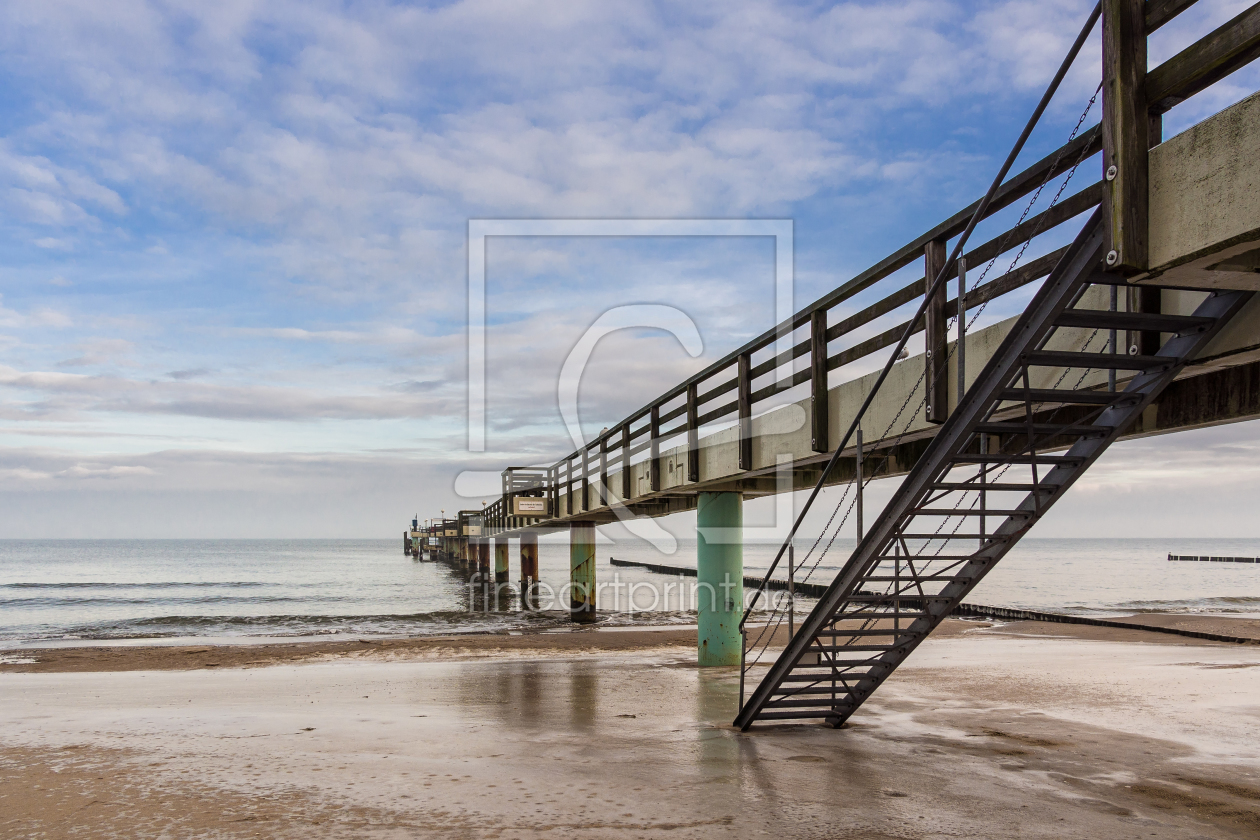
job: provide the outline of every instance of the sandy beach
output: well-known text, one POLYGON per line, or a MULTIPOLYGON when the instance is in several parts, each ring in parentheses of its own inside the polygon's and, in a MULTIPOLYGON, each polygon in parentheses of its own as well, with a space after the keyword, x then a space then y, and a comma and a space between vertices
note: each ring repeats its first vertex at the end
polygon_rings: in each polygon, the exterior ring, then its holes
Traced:
MULTIPOLYGON (((568 833, 604 837, 1255 837, 1260 821, 1260 644, 1227 645, 1146 632, 1035 623, 949 621, 841 731, 814 726, 730 728, 739 686, 736 670, 694 668, 694 629, 590 632, 290 645, 49 649, 6 653, 0 675, 0 837, 553 837, 568 833)), ((1218 619, 1239 635, 1255 634, 1256 621, 1218 619)))

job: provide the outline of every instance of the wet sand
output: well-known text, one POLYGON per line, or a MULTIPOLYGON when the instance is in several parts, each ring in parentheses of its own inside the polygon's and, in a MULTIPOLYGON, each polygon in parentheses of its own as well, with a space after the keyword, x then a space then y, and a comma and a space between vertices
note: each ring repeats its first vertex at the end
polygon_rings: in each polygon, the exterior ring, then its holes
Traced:
MULTIPOLYGON (((606 629, 580 628, 523 633, 438 636, 401 639, 375 639, 223 645, 103 646, 56 648, 29 648, 0 651, 0 672, 32 673, 155 670, 192 670, 206 668, 258 667, 287 663, 344 660, 420 661, 539 656, 578 656, 602 653, 666 649, 695 650, 696 628, 659 627, 639 629, 606 629)), ((1136 625, 1134 630, 1032 622, 996 622, 988 620, 946 620, 934 633, 932 638, 946 638, 999 623, 1004 632, 1097 640, 1169 643, 1169 639, 1135 629, 1142 624, 1223 634, 1260 642, 1260 619, 1207 616, 1143 614, 1116 619, 1136 625)), ((787 641, 786 627, 779 627, 771 644, 780 647, 787 641)), ((1211 644, 1186 638, 1177 642, 1211 644)), ((750 639, 759 629, 750 629, 750 639)))
MULTIPOLYGON (((220 659, 217 668, 193 667, 178 658, 206 655, 149 648, 149 666, 106 670, 92 657, 6 667, 0 678, 0 838, 179 836, 252 837, 759 837, 1256 837, 1260 822, 1260 645, 1224 645, 1145 632, 1023 622, 1007 625, 954 621, 927 642, 842 731, 811 725, 730 729, 739 686, 735 669, 695 669, 692 630, 487 636, 261 654, 248 648, 215 648, 207 653, 253 656, 253 662, 220 659)), ((76 651, 23 651, 57 660, 76 651)))

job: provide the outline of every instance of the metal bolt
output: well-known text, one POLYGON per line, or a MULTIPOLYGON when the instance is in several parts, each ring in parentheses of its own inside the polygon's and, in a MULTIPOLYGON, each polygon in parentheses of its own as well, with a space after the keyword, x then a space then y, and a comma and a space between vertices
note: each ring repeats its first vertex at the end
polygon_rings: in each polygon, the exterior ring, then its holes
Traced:
POLYGON ((1119 255, 1118 251, 1113 249, 1109 251, 1106 257, 1106 264, 1109 266, 1113 266, 1117 264, 1119 260, 1119 255))
POLYGON ((1115 165, 1111 165, 1106 169, 1105 177, 1107 181, 1113 181, 1117 177, 1118 171, 1117 167, 1115 165))

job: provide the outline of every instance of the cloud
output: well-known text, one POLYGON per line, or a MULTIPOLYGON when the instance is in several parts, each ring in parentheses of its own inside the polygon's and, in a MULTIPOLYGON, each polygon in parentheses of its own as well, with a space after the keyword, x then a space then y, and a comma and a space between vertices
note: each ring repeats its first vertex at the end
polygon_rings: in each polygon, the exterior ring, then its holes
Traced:
MULTIPOLYGON (((69 420, 98 431, 99 443, 80 435, 75 455, 12 464, 13 472, 134 489, 167 488, 179 472, 216 492, 284 473, 339 495, 336 477, 375 475, 408 499, 420 471, 443 493, 462 456, 466 395, 466 227, 468 218, 752 217, 796 220, 797 303, 825 293, 978 195, 1090 7, 1088 0, 799 4, 737 0, 685 4, 461 0, 445 3, 247 1, 177 6, 155 0, 50 0, 0 7, 0 68, 16 95, 5 102, 7 134, 0 144, 0 233, 7 245, 1 416, 56 438, 69 420), (144 438, 180 446, 215 438, 256 455, 119 455, 106 447, 144 448, 144 438), (291 449, 323 452, 303 462, 291 449)), ((489 470, 512 458, 547 459, 565 446, 556 405, 556 373, 585 328, 609 307, 631 303, 668 303, 694 316, 708 352, 695 360, 659 331, 621 332, 599 343, 582 383, 579 405, 589 430, 613 422, 771 324, 768 244, 503 238, 487 247, 489 470)), ((1032 143, 1043 150, 1063 139, 1097 82, 1097 48, 1091 45, 1032 143)), ((1152 44, 1152 55, 1166 56, 1245 7, 1246 3, 1195 5, 1152 44)), ((1166 124, 1169 132, 1255 90, 1250 69, 1179 107, 1166 124)), ((1098 493, 1170 480, 1146 461, 1145 472, 1100 467, 1098 493)), ((276 499, 302 488, 279 481, 276 499)), ((218 498, 219 511, 250 512, 218 498)))
MULTIPOLYGON (((17 416, 73 416, 83 412, 103 414, 175 415, 239 421, 308 421, 320 419, 377 419, 422 418, 435 414, 432 400, 420 401, 400 395, 371 394, 331 394, 325 391, 292 387, 229 386, 189 381, 148 381, 109 375, 92 375, 39 371, 22 371, 0 365, 0 386, 37 395, 38 399, 17 410, 17 416)), ((439 409, 454 407, 438 401, 439 409)))

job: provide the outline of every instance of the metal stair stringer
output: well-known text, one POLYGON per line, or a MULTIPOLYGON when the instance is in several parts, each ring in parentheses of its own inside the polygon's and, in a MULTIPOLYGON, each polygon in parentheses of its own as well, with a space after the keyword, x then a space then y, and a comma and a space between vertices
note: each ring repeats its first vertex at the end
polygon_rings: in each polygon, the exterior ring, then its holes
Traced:
POLYGON ((1124 280, 1103 272, 1103 236, 1099 213, 1095 213, 1046 281, 793 638, 739 712, 734 724, 745 730, 755 721, 821 718, 836 727, 843 723, 923 640, 1203 347, 1250 297, 1251 292, 1214 292, 1191 317, 1165 316, 1157 326, 1173 335, 1154 357, 1045 350, 1047 342, 1058 328, 1125 326, 1131 314, 1073 309, 1091 283, 1118 284, 1124 280), (1137 371, 1123 391, 1031 388, 1030 367, 1120 368, 1137 371), (1078 408, 1076 414, 1060 421, 1058 408, 1045 419, 1042 405, 1078 408), (1031 473, 1015 481, 1000 481, 1010 469, 1031 473), (968 522, 979 524, 979 532, 957 533, 968 522), (1004 498, 998 510, 987 507, 994 496, 1004 498), (958 551, 964 541, 973 541, 976 547, 958 551), (954 518, 960 521, 947 533, 941 533, 954 518), (956 470, 975 471, 959 480, 956 470), (1046 448, 1067 453, 1046 456, 1046 448), (1001 521, 988 531, 988 519, 1001 521))

